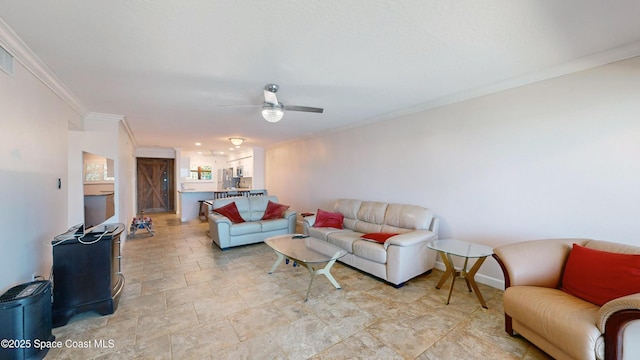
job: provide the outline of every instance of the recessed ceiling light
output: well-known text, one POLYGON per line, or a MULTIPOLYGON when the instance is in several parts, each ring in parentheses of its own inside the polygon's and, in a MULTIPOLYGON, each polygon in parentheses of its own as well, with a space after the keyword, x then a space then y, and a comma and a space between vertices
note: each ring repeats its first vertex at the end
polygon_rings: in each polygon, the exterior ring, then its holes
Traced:
POLYGON ((196 146, 200 146, 203 145, 199 142, 196 142, 195 145, 196 146))
POLYGON ((197 153, 201 155, 202 153, 202 151, 198 151, 197 153))

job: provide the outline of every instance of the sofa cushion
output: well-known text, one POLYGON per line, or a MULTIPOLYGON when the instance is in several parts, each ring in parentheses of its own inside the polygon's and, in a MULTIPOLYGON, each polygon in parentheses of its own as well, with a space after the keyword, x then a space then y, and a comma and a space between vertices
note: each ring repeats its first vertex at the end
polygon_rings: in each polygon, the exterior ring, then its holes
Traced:
POLYGON ((286 210, 288 210, 290 206, 273 202, 272 201, 268 201, 265 212, 261 219, 262 220, 270 220, 275 219, 282 218, 286 210))
POLYGON ((359 257, 373 261, 378 263, 385 264, 387 260, 387 252, 382 243, 363 240, 353 241, 353 254, 359 257))
POLYGON ((356 220, 353 226, 352 226, 355 231, 363 233, 374 233, 381 232, 382 228, 382 225, 374 223, 370 223, 363 221, 356 220))
POLYGON ((566 264, 562 282, 562 289, 570 294, 600 306, 615 298, 640 292, 640 254, 624 254, 602 251, 581 246, 574 243, 566 264))
POLYGON ((385 215, 388 205, 387 203, 380 202, 364 201, 358 211, 356 219, 369 223, 378 224, 382 224, 384 221, 385 215))
POLYGON ((308 233, 309 236, 326 241, 329 234, 333 234, 332 233, 345 231, 345 230, 323 227, 311 227, 307 229, 308 233))
POLYGON ((503 305, 505 313, 524 326, 528 327, 533 332, 547 341, 554 344, 567 354, 576 359, 594 359, 595 351, 597 340, 601 335, 600 331, 596 328, 597 315, 599 307, 591 303, 582 300, 558 289, 533 286, 513 286, 506 289, 503 296, 503 305))
POLYGON ((334 211, 343 214, 347 218, 356 219, 358 212, 363 201, 359 200, 349 199, 338 199, 334 206, 334 211))
POLYGON ((383 224, 386 225, 399 228, 412 229, 429 229, 433 218, 431 210, 423 207, 413 205, 393 204, 389 204, 386 211, 383 224))
POLYGON ((242 215, 249 221, 257 221, 261 220, 267 207, 269 201, 276 203, 278 203, 278 198, 275 196, 269 195, 271 196, 256 196, 246 197, 249 208, 248 209, 248 214, 242 213, 242 209, 240 209, 242 215))
POLYGON ((243 235, 256 233, 260 233, 262 229, 262 224, 259 222, 246 222, 242 223, 234 224, 230 227, 229 231, 231 236, 239 235, 243 235))
POLYGON ((393 236, 398 235, 398 233, 386 233, 378 232, 376 233, 371 233, 365 234, 360 237, 363 239, 368 240, 380 243, 384 243, 387 239, 393 236))
POLYGON ((357 232, 350 230, 342 230, 333 232, 327 235, 326 241, 343 249, 349 252, 349 253, 353 253, 353 243, 360 240, 362 233, 357 232))
POLYGON ((285 218, 280 217, 280 218, 269 220, 264 220, 260 221, 261 225, 261 228, 262 232, 272 231, 276 230, 287 229, 288 227, 288 220, 285 218))
POLYGON ((318 209, 315 222, 313 227, 329 227, 339 229, 343 229, 343 223, 344 215, 340 213, 336 213, 324 211, 320 209, 318 209))
POLYGON ((235 202, 231 202, 219 208, 215 208, 212 210, 228 218, 235 224, 244 222, 245 221, 240 214, 235 202))

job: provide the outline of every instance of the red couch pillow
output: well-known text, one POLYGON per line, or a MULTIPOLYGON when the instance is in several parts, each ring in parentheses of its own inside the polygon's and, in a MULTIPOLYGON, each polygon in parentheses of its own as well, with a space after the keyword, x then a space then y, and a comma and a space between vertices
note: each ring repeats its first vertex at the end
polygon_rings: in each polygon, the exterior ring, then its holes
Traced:
POLYGON ((372 233, 366 234, 361 236, 361 238, 368 240, 374 241, 379 243, 383 243, 389 238, 393 236, 398 235, 398 233, 385 233, 382 232, 378 233, 372 233))
POLYGON ((262 220, 268 220, 282 218, 285 212, 290 206, 273 202, 269 200, 264 214, 262 218, 262 220))
POLYGON ((640 292, 640 254, 625 254, 608 252, 587 248, 574 243, 564 270, 562 282, 562 290, 584 300, 600 306, 615 298, 640 292))
POLYGON ((241 216, 235 202, 232 202, 224 206, 214 209, 212 210, 228 218, 234 223, 242 223, 246 221, 241 217, 241 216))
POLYGON ((343 214, 339 213, 328 212, 318 209, 315 222, 313 227, 329 227, 339 229, 343 229, 343 222, 344 218, 343 214))

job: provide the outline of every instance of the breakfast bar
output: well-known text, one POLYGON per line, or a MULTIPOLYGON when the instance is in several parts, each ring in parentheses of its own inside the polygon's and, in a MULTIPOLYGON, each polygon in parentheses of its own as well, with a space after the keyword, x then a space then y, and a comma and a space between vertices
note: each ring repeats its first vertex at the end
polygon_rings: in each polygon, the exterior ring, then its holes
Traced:
POLYGON ((267 195, 267 189, 237 188, 231 188, 233 189, 211 191, 189 190, 184 190, 178 191, 179 195, 179 213, 182 222, 187 222, 198 218, 200 210, 200 201, 204 201, 205 204, 209 205, 209 212, 212 200, 222 198, 237 196, 252 196, 267 195))

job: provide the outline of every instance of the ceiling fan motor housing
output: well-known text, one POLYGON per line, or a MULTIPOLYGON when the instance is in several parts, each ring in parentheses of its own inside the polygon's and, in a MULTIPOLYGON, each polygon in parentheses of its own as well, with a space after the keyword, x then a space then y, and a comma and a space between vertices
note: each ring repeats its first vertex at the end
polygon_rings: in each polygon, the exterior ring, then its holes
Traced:
POLYGON ((264 89, 270 92, 275 93, 278 91, 279 87, 277 84, 267 84, 264 89))

